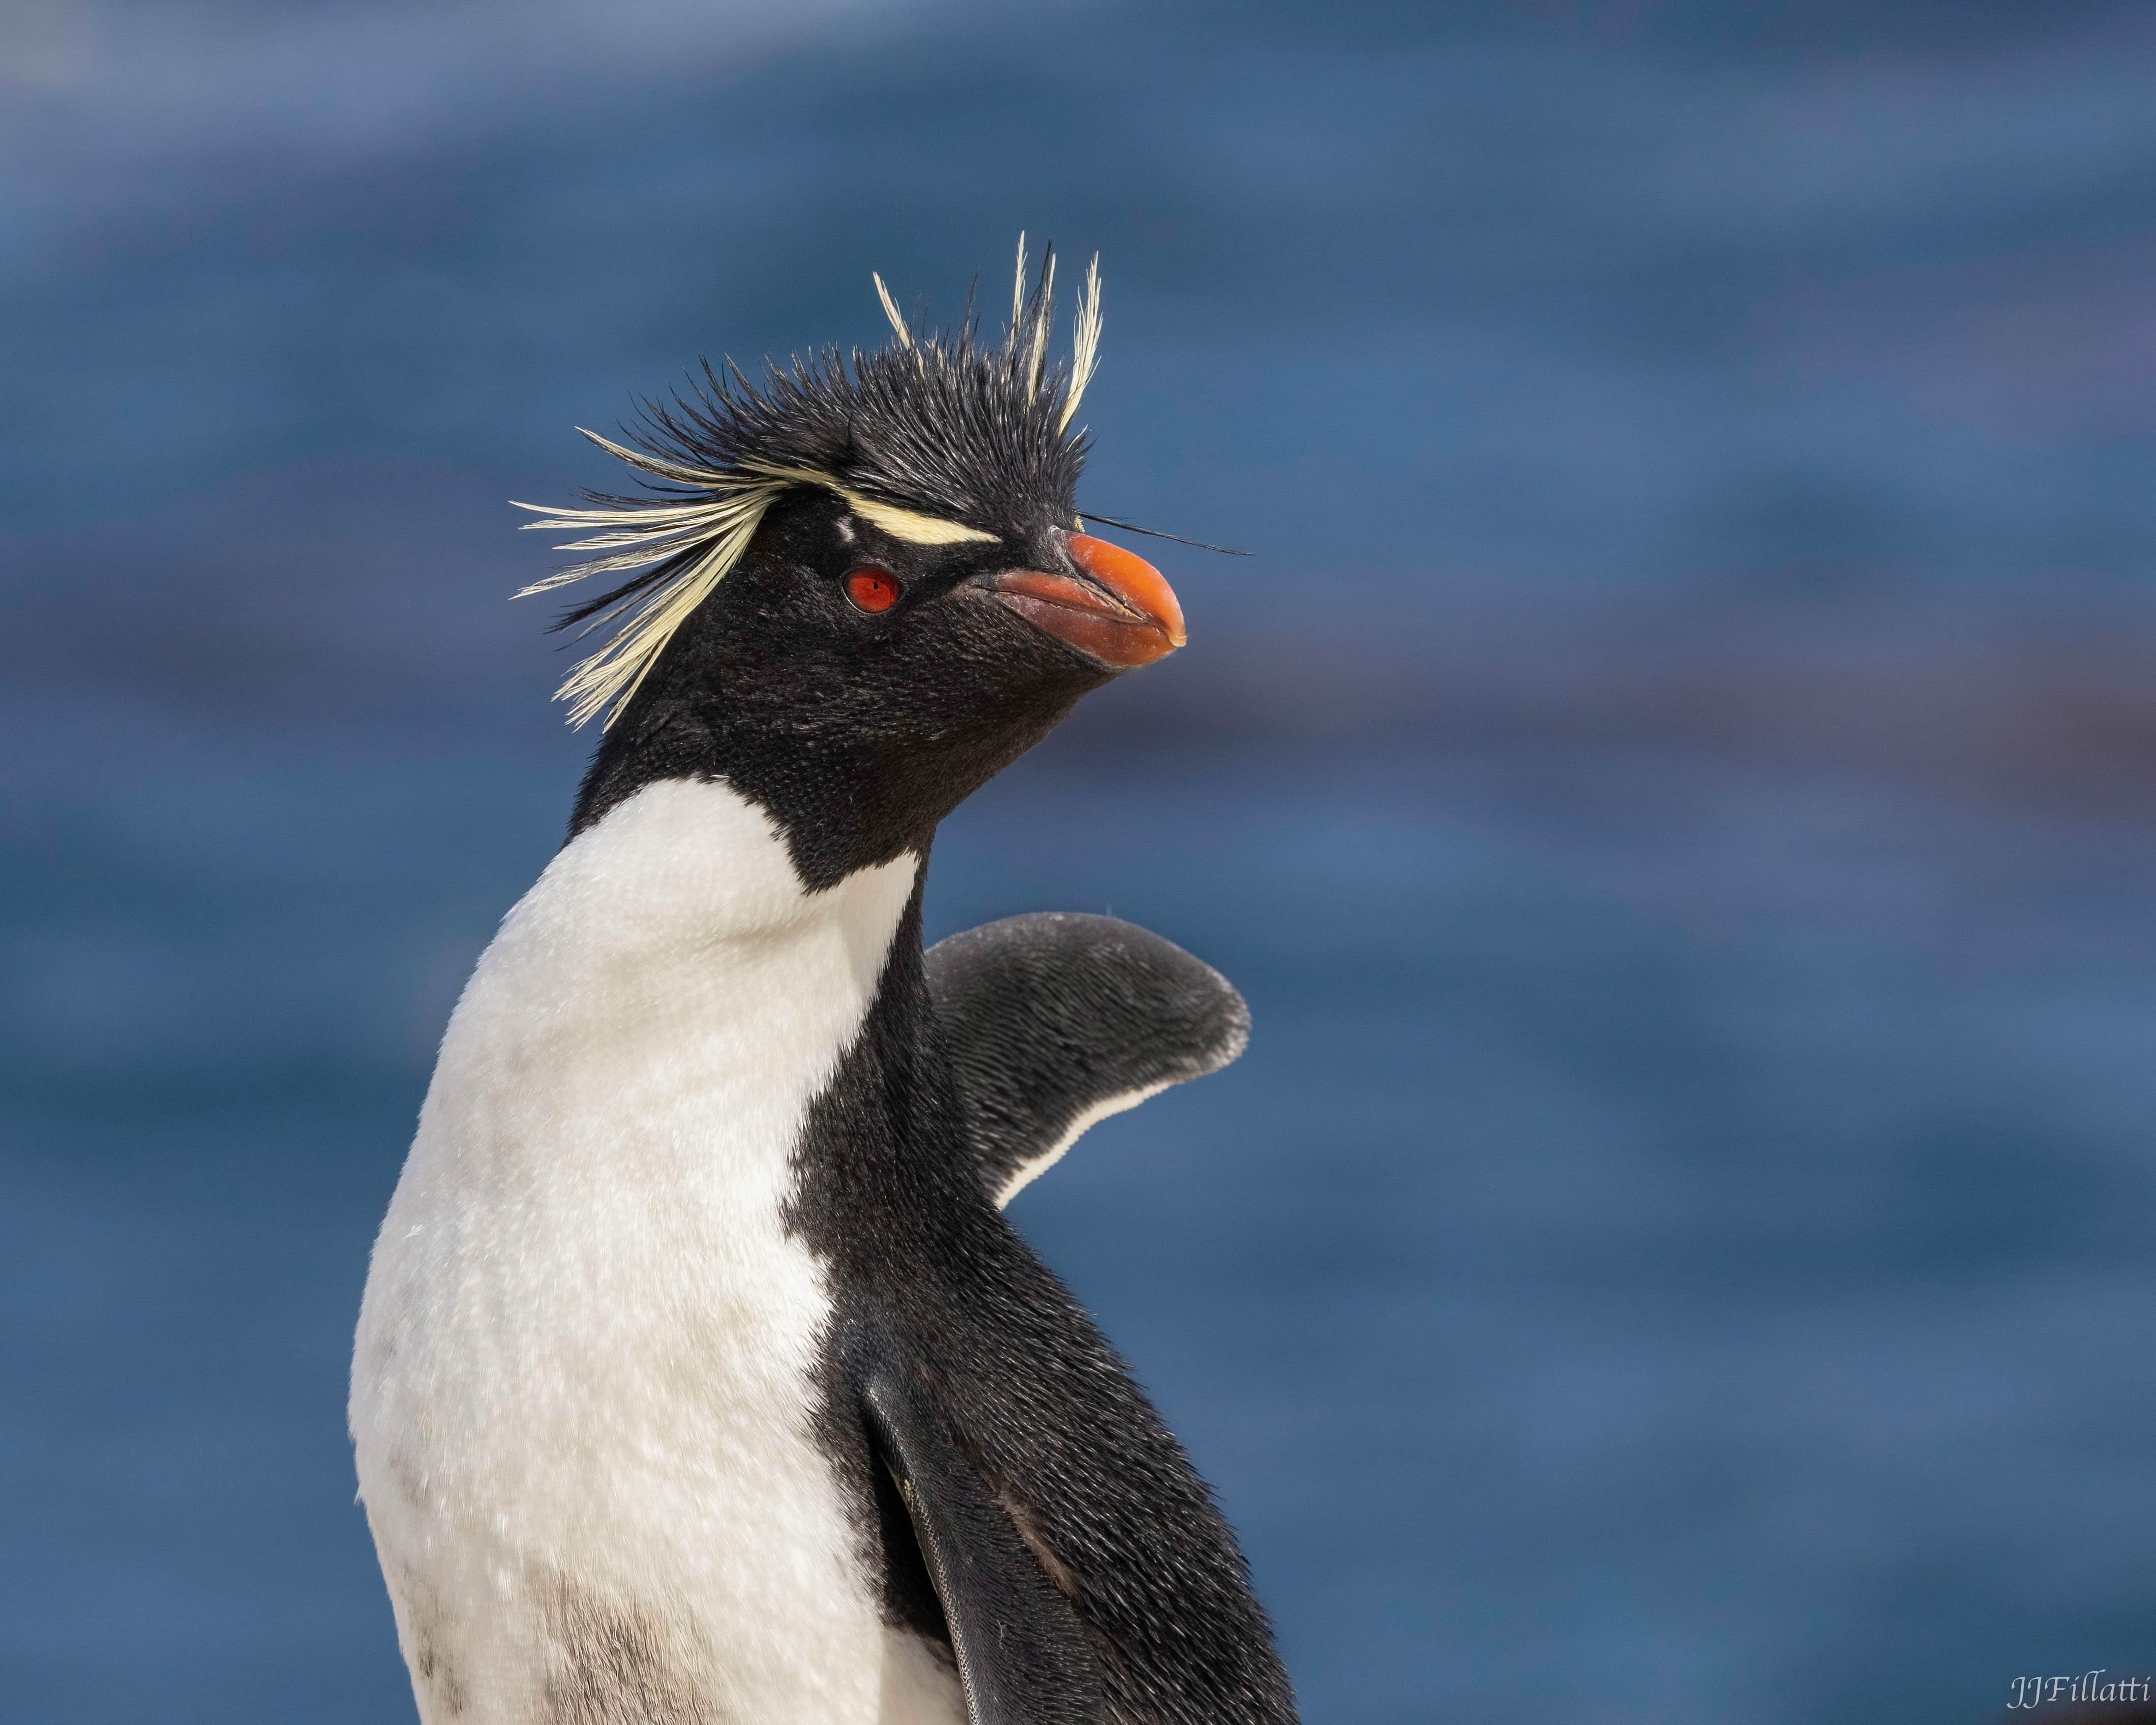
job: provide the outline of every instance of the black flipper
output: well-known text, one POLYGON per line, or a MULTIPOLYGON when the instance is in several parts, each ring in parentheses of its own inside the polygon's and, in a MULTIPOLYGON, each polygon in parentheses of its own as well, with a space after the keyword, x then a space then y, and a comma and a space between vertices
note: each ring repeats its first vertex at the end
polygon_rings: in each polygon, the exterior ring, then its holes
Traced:
POLYGON ((998 1205, 1052 1163, 1089 1125, 1170 1086, 1205 1075, 1234 1060, 1247 1042, 1250 1014, 1239 993, 1217 972, 1166 940, 1114 917, 1041 912, 1006 919, 947 937, 927 952, 927 983, 950 1059, 972 1115, 982 1180, 998 1205))
POLYGON ((965 1695, 969 1725, 1101 1725, 1107 1709, 1101 1675, 1076 1613, 1024 1543, 1011 1517, 959 1449, 935 1402, 887 1348, 871 1348, 857 1353, 861 1403, 876 1455, 896 1481, 943 1610, 965 1695))

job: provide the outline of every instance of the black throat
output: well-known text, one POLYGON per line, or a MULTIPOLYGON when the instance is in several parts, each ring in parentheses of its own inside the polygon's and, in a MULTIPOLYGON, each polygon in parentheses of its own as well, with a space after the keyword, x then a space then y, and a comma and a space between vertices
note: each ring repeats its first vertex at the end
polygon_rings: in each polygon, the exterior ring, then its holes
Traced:
POLYGON ((796 870, 808 891, 825 890, 853 872, 927 847, 937 824, 973 790, 1046 734, 1107 673, 1010 614, 971 580, 982 572, 1024 560, 1025 547, 1001 542, 957 560, 940 548, 932 557, 889 540, 849 548, 907 575, 911 614, 886 620, 848 613, 830 574, 838 500, 811 490, 775 505, 747 555, 677 632, 599 746, 581 786, 568 831, 572 839, 649 783, 671 779, 721 780, 769 813, 784 835, 796 870))

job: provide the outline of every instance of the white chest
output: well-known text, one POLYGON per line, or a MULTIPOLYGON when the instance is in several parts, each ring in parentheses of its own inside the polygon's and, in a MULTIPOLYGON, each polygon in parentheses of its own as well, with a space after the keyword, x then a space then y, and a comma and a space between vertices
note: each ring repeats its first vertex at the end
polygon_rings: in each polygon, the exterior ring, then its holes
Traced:
POLYGON ((670 783, 649 787, 566 848, 506 921, 453 1014, 414 1142, 376 1247, 355 1352, 352 1417, 362 1490, 428 1722, 945 1720, 963 1716, 951 1679, 911 1638, 885 1634, 843 1497, 812 1436, 819 1344, 831 1310, 819 1264, 782 1225, 801 1120, 860 1028, 915 878, 911 856, 805 895, 767 817, 721 785, 670 783))

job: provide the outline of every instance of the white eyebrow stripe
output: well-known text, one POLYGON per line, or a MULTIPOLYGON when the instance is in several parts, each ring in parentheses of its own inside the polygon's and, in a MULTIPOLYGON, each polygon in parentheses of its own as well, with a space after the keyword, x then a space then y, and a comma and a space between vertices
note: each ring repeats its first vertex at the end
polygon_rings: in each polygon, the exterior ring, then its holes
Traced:
POLYGON ((998 542, 997 535, 961 524, 885 504, 843 487, 833 487, 852 511, 875 526, 897 539, 915 544, 932 546, 998 542))

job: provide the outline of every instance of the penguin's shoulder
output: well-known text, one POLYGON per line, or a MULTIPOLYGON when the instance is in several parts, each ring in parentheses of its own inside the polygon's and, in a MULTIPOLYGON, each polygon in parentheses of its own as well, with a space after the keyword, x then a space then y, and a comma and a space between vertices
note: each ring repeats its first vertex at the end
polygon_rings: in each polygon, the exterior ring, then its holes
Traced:
POLYGON ((1171 1086, 1213 1072, 1238 1057, 1248 1040, 1250 1017, 1243 998, 1219 973, 1165 939, 1111 916, 1040 912, 1003 920, 947 937, 927 952, 927 980, 937 1019, 968 1114, 980 1176, 992 1199, 1000 1205, 1055 1162, 1091 1125, 1171 1086))

